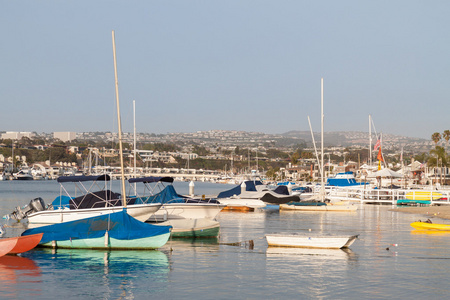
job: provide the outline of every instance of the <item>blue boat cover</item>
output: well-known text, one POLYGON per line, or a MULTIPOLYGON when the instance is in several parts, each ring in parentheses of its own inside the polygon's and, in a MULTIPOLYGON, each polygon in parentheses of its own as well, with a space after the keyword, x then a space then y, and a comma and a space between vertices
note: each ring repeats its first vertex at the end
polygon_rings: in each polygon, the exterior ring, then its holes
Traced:
POLYGON ((182 196, 178 195, 172 185, 168 185, 160 192, 154 195, 149 196, 145 197, 136 198, 135 203, 135 204, 150 203, 185 203, 186 199, 182 196))
POLYGON ((53 199, 52 205, 55 210, 57 209, 70 208, 70 200, 72 200, 72 198, 68 196, 62 195, 56 197, 54 201, 53 199))
POLYGON ((78 220, 45 226, 26 230, 21 234, 24 236, 40 233, 44 233, 42 238, 40 244, 44 244, 53 241, 63 241, 77 239, 87 239, 103 237, 107 230, 110 237, 121 240, 130 240, 155 236, 163 234, 169 233, 171 226, 161 226, 140 222, 126 213, 126 208, 125 210, 116 213, 106 214, 95 217, 78 220))
MULTIPOLYGON (((224 191, 218 194, 217 198, 227 198, 232 196, 241 194, 241 186, 239 185, 227 191, 224 191)), ((260 181, 245 181, 246 187, 246 191, 256 191, 256 185, 262 185, 264 184, 260 181)))

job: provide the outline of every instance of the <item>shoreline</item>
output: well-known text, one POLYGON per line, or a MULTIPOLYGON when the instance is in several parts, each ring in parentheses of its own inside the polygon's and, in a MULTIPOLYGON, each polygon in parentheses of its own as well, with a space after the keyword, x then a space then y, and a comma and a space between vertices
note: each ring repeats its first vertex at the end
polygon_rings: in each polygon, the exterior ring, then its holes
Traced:
POLYGON ((417 214, 424 215, 424 218, 438 218, 446 220, 450 220, 450 206, 444 205, 446 206, 422 206, 404 207, 394 208, 390 210, 392 211, 412 214, 417 214))

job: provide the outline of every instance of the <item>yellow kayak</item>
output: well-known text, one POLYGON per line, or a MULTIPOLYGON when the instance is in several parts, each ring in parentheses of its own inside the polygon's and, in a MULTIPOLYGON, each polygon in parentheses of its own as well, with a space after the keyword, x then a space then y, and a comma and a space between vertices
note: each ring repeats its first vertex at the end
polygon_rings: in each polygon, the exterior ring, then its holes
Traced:
POLYGON ((413 191, 415 192, 410 192, 406 194, 406 199, 411 200, 437 200, 441 198, 442 198, 442 194, 438 192, 424 191, 413 191))
POLYGON ((431 230, 446 231, 450 231, 450 224, 439 224, 424 222, 414 222, 410 224, 412 227, 420 230, 431 230))

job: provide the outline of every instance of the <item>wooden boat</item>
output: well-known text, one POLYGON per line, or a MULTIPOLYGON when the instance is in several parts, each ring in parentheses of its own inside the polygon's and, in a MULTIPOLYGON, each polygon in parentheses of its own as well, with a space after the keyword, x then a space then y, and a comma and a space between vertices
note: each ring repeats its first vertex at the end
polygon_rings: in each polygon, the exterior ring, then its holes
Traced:
POLYGON ((420 230, 426 230, 445 231, 450 231, 450 224, 441 224, 425 222, 417 221, 419 222, 414 222, 410 224, 412 227, 420 230))
POLYGON ((16 245, 17 243, 17 239, 15 238, 7 238, 3 239, 4 238, 0 239, 0 257, 5 255, 9 253, 16 245))
POLYGON ((285 204, 279 204, 280 210, 303 211, 334 211, 351 212, 357 210, 357 206, 353 204, 346 202, 341 202, 333 204, 329 203, 319 202, 302 201, 298 202, 292 202, 285 204))
POLYGON ((16 240, 16 244, 15 244, 14 248, 9 251, 8 254, 17 254, 26 252, 33 249, 34 248, 38 245, 41 240, 43 233, 38 233, 40 234, 36 234, 27 236, 21 236, 1 239, 1 241, 10 239, 12 240, 16 240))
POLYGON ((346 248, 353 244, 353 243, 359 235, 345 236, 335 236, 317 235, 295 234, 269 234, 265 236, 268 244, 268 246, 285 247, 315 248, 320 248, 335 249, 346 248))
POLYGON ((139 221, 129 215, 123 209, 123 211, 80 220, 38 227, 38 228, 27 229, 22 235, 26 236, 43 232, 43 236, 39 244, 44 247, 61 248, 90 249, 125 249, 129 250, 152 249, 156 249, 163 246, 168 240, 170 236, 170 226, 161 226, 149 224, 139 221))
POLYGON ((437 200, 441 198, 442 198, 443 195, 442 194, 438 192, 426 191, 414 191, 406 194, 406 199, 411 200, 437 200))

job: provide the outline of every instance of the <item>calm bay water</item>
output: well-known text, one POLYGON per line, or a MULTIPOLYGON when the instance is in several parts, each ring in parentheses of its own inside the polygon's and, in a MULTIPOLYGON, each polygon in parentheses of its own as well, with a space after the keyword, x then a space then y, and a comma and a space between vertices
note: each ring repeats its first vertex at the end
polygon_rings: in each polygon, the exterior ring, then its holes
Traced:
MULTIPOLYGON (((177 299, 184 297, 199 299, 254 299, 258 298, 309 299, 407 299, 436 299, 447 298, 450 291, 446 277, 450 269, 450 234, 442 233, 426 234, 415 231, 408 224, 423 217, 417 215, 403 214, 389 211, 390 206, 378 206, 364 205, 356 212, 286 212, 270 209, 251 213, 221 212, 218 219, 221 224, 220 239, 189 240, 172 240, 158 251, 97 251, 36 249, 16 257, 8 256, 0 258, 0 298, 25 299, 76 298, 99 299, 146 299, 150 298, 177 299), (347 250, 316 250, 285 248, 268 248, 264 238, 264 233, 276 233, 309 232, 309 230, 328 234, 360 234, 359 239, 347 250), (249 239, 254 241, 253 250, 249 246, 249 239), (227 244, 241 242, 238 246, 227 244)), ((15 206, 27 204, 31 199, 40 196, 48 203, 59 194, 59 185, 53 181, 36 182, 0 182, 0 216, 10 213, 15 206)), ((196 182, 196 194, 215 194, 232 186, 196 182)), ((188 183, 176 183, 175 187, 179 193, 188 193, 188 183)))

